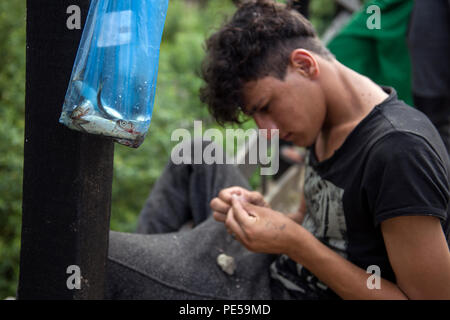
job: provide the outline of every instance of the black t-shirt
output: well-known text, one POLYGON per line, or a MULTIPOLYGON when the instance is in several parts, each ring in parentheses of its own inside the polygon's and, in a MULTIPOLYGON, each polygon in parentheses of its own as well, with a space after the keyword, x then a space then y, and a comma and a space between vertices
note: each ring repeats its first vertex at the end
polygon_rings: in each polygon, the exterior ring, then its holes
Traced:
MULTIPOLYGON (((398 100, 395 90, 391 88, 383 88, 390 96, 376 107, 356 126, 333 156, 321 162, 317 160, 313 147, 309 148, 304 190, 307 212, 302 225, 327 246, 364 270, 373 264, 380 268, 382 278, 395 282, 395 276, 389 261, 380 227, 381 221, 398 216, 427 215, 439 218, 448 243, 450 228, 448 216, 450 164, 446 149, 437 131, 425 115, 419 111, 398 100)), ((308 270, 282 254, 271 266, 271 273, 273 280, 274 298, 304 298, 308 299, 337 297, 326 285, 322 283, 308 270)))

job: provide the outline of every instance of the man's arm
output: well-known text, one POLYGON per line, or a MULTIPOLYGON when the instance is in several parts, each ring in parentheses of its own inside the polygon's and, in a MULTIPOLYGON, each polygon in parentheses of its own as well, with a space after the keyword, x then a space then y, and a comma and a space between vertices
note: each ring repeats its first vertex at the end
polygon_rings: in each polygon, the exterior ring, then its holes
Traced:
POLYGON ((419 216, 408 216, 389 219, 382 223, 382 230, 390 261, 397 278, 397 285, 381 278, 381 289, 368 289, 367 284, 369 273, 346 260, 328 248, 310 234, 305 234, 298 236, 295 242, 303 244, 297 247, 294 245, 288 255, 295 261, 302 264, 344 299, 450 299, 450 254, 438 219, 433 217, 419 216))
POLYGON ((386 220, 381 223, 381 227, 390 262, 396 275, 397 284, 408 297, 412 299, 450 299, 450 253, 439 219, 429 216, 402 216, 386 220))
POLYGON ((400 219, 393 223, 386 220, 382 225, 389 256, 397 255, 391 262, 395 272, 401 279, 400 286, 381 278, 381 289, 368 289, 367 282, 370 274, 342 257, 326 246, 305 229, 282 214, 267 208, 262 208, 233 199, 233 206, 228 215, 226 224, 236 235, 239 241, 251 251, 271 253, 285 253, 293 260, 303 265, 340 296, 345 299, 383 299, 436 298, 449 299, 449 252, 444 250, 446 245, 440 225, 438 230, 436 224, 430 229, 429 223, 422 225, 418 220, 412 223, 415 227, 411 229, 411 223, 405 222, 400 219), (415 237, 414 245, 404 244, 411 241, 411 237, 415 237), (436 286, 426 283, 433 277, 432 283, 441 283, 436 286), (415 261, 423 261, 421 266, 413 265, 415 261), (423 272, 423 276, 417 279, 417 272, 423 272), (413 268, 414 272, 408 272, 406 268, 413 268), (431 248, 439 248, 432 250, 433 256, 429 255, 431 248), (419 242, 422 249, 416 249, 419 242), (430 288, 424 289, 424 285, 430 285, 430 288), (434 233, 442 236, 429 236, 434 233), (406 263, 413 267, 405 267, 406 263), (397 251, 402 251, 401 256, 397 251), (441 288, 446 285, 446 289, 441 288))

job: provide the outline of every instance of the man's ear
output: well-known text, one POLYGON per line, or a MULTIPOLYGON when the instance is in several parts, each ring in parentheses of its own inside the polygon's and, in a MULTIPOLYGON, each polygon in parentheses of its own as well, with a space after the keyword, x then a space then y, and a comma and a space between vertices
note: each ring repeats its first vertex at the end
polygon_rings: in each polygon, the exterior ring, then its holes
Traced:
POLYGON ((299 72, 304 76, 308 78, 313 79, 317 78, 320 74, 318 62, 315 58, 310 51, 303 49, 296 49, 291 53, 290 60, 290 66, 295 70, 299 72))

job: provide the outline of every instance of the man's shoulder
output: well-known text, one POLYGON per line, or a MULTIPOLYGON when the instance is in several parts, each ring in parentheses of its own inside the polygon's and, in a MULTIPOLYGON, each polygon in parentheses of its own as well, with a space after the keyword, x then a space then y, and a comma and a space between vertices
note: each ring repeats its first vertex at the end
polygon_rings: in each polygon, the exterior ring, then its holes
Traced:
POLYGON ((432 123, 424 113, 413 107, 408 105, 401 100, 394 99, 378 106, 380 113, 385 121, 387 121, 392 130, 388 131, 401 131, 415 133, 419 135, 438 135, 437 131, 432 123))
POLYGON ((442 158, 448 157, 445 146, 437 130, 425 114, 418 110, 397 99, 392 99, 376 107, 377 115, 369 125, 372 137, 373 145, 378 145, 378 149, 382 149, 383 151, 393 153, 399 147, 419 148, 423 147, 433 149, 442 158))
POLYGON ((415 108, 408 105, 403 101, 398 99, 395 89, 391 87, 381 87, 389 95, 384 101, 374 107, 371 111, 354 129, 350 136, 356 144, 364 144, 369 145, 387 135, 397 132, 410 132, 420 136, 423 136, 431 142, 435 139, 439 138, 439 134, 427 116, 415 108))
POLYGON ((368 164, 367 168, 371 171, 378 172, 377 174, 381 174, 378 170, 390 170, 394 176, 401 177, 401 172, 407 172, 412 176, 425 174, 431 170, 434 173, 439 172, 448 179, 450 171, 450 161, 445 147, 442 141, 427 137, 423 132, 418 133, 411 130, 392 130, 377 141, 369 151, 366 160, 368 164), (413 170, 417 174, 412 174, 413 170))
POLYGON ((437 153, 446 153, 446 150, 438 131, 425 114, 401 101, 396 100, 391 105, 381 109, 382 114, 385 119, 390 125, 390 129, 385 132, 394 139, 397 139, 399 143, 403 142, 416 143, 420 144, 425 143, 432 147, 437 153))

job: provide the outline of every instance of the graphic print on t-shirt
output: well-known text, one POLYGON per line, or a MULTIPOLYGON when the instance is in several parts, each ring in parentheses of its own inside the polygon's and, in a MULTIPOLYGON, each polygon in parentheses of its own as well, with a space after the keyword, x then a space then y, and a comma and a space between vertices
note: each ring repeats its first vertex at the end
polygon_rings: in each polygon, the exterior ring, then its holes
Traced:
MULTIPOLYGON (((347 231, 343 205, 343 198, 344 190, 338 187, 329 181, 322 178, 311 166, 307 164, 305 174, 305 181, 304 192, 307 210, 302 226, 310 232, 318 239, 337 253, 346 258, 347 242, 347 231)), ((328 287, 324 284, 308 270, 301 265, 294 262, 285 255, 281 255, 271 266, 271 276, 282 283, 288 290, 301 293, 302 297, 314 299, 324 294, 328 287)))
POLYGON ((343 203, 343 198, 344 190, 336 186, 332 183, 322 178, 311 166, 306 165, 304 193, 306 202, 306 213, 304 221, 302 225, 318 239, 345 258, 346 258, 347 240, 347 231, 343 203))

